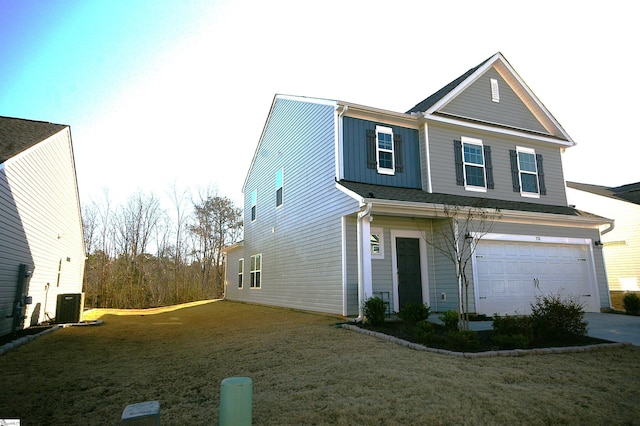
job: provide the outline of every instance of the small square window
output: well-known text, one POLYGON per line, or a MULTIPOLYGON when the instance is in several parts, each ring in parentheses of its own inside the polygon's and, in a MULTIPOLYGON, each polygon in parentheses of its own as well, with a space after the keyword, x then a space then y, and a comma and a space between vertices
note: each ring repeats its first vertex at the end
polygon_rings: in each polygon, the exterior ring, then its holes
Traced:
POLYGON ((371 257, 374 259, 384 259, 384 245, 383 228, 371 228, 370 233, 370 239, 371 257))

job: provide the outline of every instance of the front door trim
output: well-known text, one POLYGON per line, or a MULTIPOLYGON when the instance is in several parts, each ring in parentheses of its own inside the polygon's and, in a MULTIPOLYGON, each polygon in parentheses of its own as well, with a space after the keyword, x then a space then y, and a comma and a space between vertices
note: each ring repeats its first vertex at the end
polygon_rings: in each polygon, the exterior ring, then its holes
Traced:
POLYGON ((415 230, 406 230, 390 229, 392 256, 391 255, 392 263, 393 298, 394 310, 398 310, 399 303, 398 282, 398 274, 397 255, 396 238, 415 238, 419 240, 420 260, 421 274, 422 294, 423 302, 430 306, 429 287, 427 261, 427 246, 421 231, 415 230))

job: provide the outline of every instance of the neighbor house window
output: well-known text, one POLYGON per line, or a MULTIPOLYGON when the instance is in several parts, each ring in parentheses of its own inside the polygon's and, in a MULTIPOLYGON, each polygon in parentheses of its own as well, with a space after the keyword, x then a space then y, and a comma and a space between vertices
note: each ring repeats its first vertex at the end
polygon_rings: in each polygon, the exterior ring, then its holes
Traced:
POLYGON ((484 149, 481 140, 472 138, 462 137, 461 141, 462 143, 465 188, 471 190, 486 190, 484 149))
POLYGON ((261 288, 261 254, 257 254, 250 257, 250 288, 261 288))
POLYGON ((535 152, 533 149, 517 147, 518 167, 519 172, 520 184, 522 195, 537 196, 539 195, 538 180, 538 172, 535 152))
POLYGON ((251 194, 251 221, 255 221, 256 220, 257 212, 257 190, 253 190, 251 194))
POLYGON ((276 172, 276 177, 275 181, 276 185, 276 207, 282 206, 283 202, 283 169, 281 169, 276 172))
POLYGON ((370 240, 371 256, 372 258, 376 258, 383 259, 384 257, 384 247, 383 232, 382 228, 371 228, 370 240))
POLYGON ((244 259, 239 259, 238 268, 238 288, 243 288, 243 284, 244 266, 244 259))
POLYGON ((376 145, 377 167, 378 173, 385 174, 394 174, 395 169, 394 166, 394 146, 393 131, 390 127, 376 126, 376 145))

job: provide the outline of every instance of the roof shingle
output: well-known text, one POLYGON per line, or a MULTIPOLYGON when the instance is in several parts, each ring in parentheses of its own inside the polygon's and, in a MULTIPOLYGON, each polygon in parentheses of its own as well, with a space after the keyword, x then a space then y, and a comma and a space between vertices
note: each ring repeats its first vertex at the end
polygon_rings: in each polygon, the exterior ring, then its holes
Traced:
POLYGON ((49 137, 57 133, 68 126, 59 124, 0 116, 0 164, 49 137))

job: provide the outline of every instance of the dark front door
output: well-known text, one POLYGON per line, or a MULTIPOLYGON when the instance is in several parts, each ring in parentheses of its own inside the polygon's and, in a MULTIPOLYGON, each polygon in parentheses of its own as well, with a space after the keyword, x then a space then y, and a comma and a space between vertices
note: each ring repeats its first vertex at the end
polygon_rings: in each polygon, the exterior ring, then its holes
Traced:
POLYGON ((422 293, 422 287, 420 257, 419 239, 415 238, 396 238, 396 247, 398 274, 398 286, 399 310, 408 304, 416 303, 423 304, 422 293))

